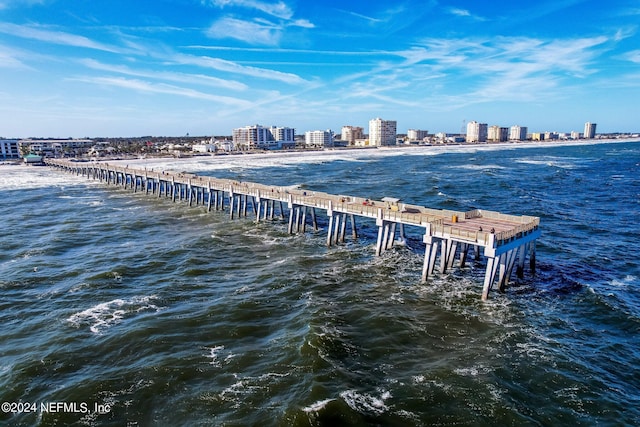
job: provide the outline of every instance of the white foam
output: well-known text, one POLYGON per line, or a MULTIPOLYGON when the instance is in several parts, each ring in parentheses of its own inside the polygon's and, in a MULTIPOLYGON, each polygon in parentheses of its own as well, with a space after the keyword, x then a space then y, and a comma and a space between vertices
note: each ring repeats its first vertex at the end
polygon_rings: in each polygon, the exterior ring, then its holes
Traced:
POLYGON ((337 399, 331 398, 315 402, 308 406, 303 408, 302 410, 307 413, 315 412, 319 412, 321 410, 329 403, 336 400, 337 399))
POLYGON ((0 190, 17 190, 43 188, 54 186, 63 186, 84 185, 91 180, 81 179, 75 175, 65 174, 46 167, 41 167, 21 165, 0 165, 0 190))
POLYGON ((542 157, 531 159, 518 159, 514 161, 517 163, 548 166, 564 169, 574 169, 579 166, 575 162, 580 160, 576 158, 557 157, 551 156, 540 156, 542 157))
POLYGON ((206 357, 210 358, 211 360, 209 364, 217 367, 221 367, 221 362, 220 362, 218 357, 220 351, 224 350, 225 347, 222 345, 219 346, 217 346, 207 349, 211 351, 210 352, 206 357))
POLYGON ((76 327, 84 325, 89 325, 90 330, 95 334, 102 334, 107 329, 121 322, 125 317, 146 311, 159 311, 161 308, 151 302, 157 298, 154 296, 135 296, 129 299, 117 299, 103 303, 98 304, 90 308, 72 315, 66 320, 76 327))
POLYGON ((609 282, 609 284, 616 287, 620 287, 625 288, 627 287, 634 282, 637 281, 637 277, 629 274, 624 277, 625 278, 619 279, 613 279, 613 280, 609 282))
POLYGON ((379 415, 389 410, 385 403, 385 400, 391 397, 390 392, 386 391, 381 393, 380 397, 375 397, 368 394, 361 394, 354 390, 348 390, 340 393, 340 397, 344 400, 347 405, 354 410, 360 412, 366 412, 379 415))
POLYGON ((474 170, 478 170, 483 171, 481 170, 496 169, 506 169, 506 167, 497 165, 475 165, 469 164, 471 165, 465 165, 453 166, 451 167, 455 169, 474 170))

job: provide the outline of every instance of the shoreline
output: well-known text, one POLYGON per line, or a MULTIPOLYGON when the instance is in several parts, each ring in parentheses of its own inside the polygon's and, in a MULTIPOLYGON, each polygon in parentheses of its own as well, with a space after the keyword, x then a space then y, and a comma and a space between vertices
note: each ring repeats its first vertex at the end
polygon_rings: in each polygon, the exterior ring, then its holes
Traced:
MULTIPOLYGON (((288 164, 287 159, 295 157, 297 163, 304 163, 303 159, 310 163, 338 160, 359 160, 404 154, 413 155, 435 155, 459 152, 478 151, 486 151, 527 148, 545 148, 554 147, 627 143, 640 143, 640 138, 628 138, 624 139, 606 139, 554 141, 485 143, 429 145, 413 145, 401 146, 328 148, 305 151, 300 150, 244 152, 217 154, 190 155, 184 157, 152 156, 124 158, 81 159, 85 161, 92 161, 103 163, 123 164, 139 168, 153 168, 161 167, 167 170, 175 170, 185 166, 197 167, 199 171, 235 168, 256 168, 288 164)), ((39 166, 27 165, 16 159, 8 159, 0 162, 0 171, 6 172, 17 171, 23 171, 28 167, 38 170, 39 166)))
POLYGON ((610 144, 635 142, 640 143, 640 138, 628 138, 626 139, 607 139, 552 142, 539 141, 491 143, 453 144, 422 146, 406 145, 408 146, 327 148, 319 150, 307 151, 291 150, 283 151, 279 150, 255 152, 249 152, 238 154, 221 154, 199 155, 184 157, 162 157, 151 156, 147 157, 116 160, 110 159, 99 159, 98 162, 130 165, 132 167, 143 167, 173 166, 193 164, 201 167, 200 171, 220 169, 216 165, 226 168, 241 167, 249 168, 254 167, 268 167, 268 160, 275 160, 281 164, 286 165, 286 158, 295 157, 299 164, 306 158, 311 164, 316 157, 320 161, 343 160, 358 160, 404 154, 413 155, 434 155, 468 151, 472 150, 485 151, 527 148, 547 148, 551 147, 610 144))

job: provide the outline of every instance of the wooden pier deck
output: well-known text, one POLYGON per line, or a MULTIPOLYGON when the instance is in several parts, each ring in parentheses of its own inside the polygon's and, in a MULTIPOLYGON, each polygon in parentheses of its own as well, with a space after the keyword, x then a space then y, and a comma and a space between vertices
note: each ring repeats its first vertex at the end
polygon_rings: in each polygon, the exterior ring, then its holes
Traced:
POLYGON ((373 219, 378 227, 376 256, 391 248, 398 239, 405 239, 405 226, 421 228, 425 250, 422 274, 423 283, 434 273, 437 258, 439 258, 441 274, 452 268, 456 258, 463 267, 469 251, 473 247, 476 258, 480 257, 481 248, 487 263, 481 299, 486 300, 497 276, 498 287, 503 290, 510 279, 513 268, 517 265, 517 275, 522 278, 526 256, 529 256, 531 270, 535 272, 535 241, 540 236, 539 217, 510 215, 492 211, 474 210, 466 212, 436 209, 403 203, 396 199, 371 200, 356 196, 331 194, 320 192, 203 176, 192 174, 129 168, 106 163, 82 162, 54 159, 44 159, 47 165, 64 171, 154 195, 203 205, 209 210, 228 210, 230 218, 246 216, 250 204, 257 221, 273 219, 277 213, 284 220, 288 210, 288 233, 304 233, 309 222, 317 231, 316 209, 324 211, 328 217, 327 246, 345 241, 347 225, 349 224, 352 236, 357 239, 356 217, 373 219))

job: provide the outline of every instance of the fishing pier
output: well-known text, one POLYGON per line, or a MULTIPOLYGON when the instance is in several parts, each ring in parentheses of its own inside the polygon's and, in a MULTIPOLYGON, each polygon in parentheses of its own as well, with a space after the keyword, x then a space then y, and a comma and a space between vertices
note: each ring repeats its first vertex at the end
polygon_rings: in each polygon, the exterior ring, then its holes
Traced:
POLYGON ((375 221, 378 231, 375 253, 379 255, 392 248, 396 242, 405 240, 405 227, 416 227, 420 229, 425 249, 421 280, 425 282, 433 275, 438 259, 440 274, 454 267, 456 260, 461 267, 465 265, 469 252, 473 248, 475 259, 486 258, 486 268, 481 299, 486 300, 496 281, 500 290, 504 290, 515 267, 517 277, 523 277, 525 262, 528 255, 531 272, 535 272, 535 243, 540 234, 538 217, 511 215, 477 209, 466 212, 436 209, 403 203, 398 199, 385 197, 381 200, 371 200, 360 197, 331 194, 320 192, 181 173, 132 168, 93 162, 80 162, 56 159, 44 159, 46 165, 63 171, 158 197, 205 206, 207 210, 227 211, 231 219, 249 216, 249 205, 256 221, 272 220, 278 217, 288 221, 288 234, 305 233, 308 225, 318 232, 317 211, 323 212, 328 218, 326 246, 336 245, 345 241, 348 227, 354 239, 358 237, 356 218, 367 218, 375 221))

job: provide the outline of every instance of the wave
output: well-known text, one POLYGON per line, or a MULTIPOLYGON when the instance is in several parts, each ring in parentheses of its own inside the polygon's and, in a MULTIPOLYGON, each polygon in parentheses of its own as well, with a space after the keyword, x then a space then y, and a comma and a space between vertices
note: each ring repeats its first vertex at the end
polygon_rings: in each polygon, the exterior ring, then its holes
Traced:
MULTIPOLYGON (((0 177, 0 190, 14 190, 37 189, 56 187, 60 187, 83 186, 92 181, 84 179, 80 179, 76 176, 68 174, 63 174, 47 167, 33 167, 21 165, 19 166, 2 166, 0 177)), ((98 184, 99 180, 94 182, 98 184)))
POLYGON ((152 302, 158 299, 152 295, 150 296, 137 296, 127 299, 116 299, 103 303, 98 304, 90 308, 72 315, 66 320, 74 326, 79 327, 85 325, 89 326, 90 331, 95 334, 101 334, 111 327, 120 323, 125 319, 146 311, 159 312, 162 308, 152 302))
POLYGON ((354 390, 348 390, 340 393, 340 396, 350 408, 358 412, 376 415, 380 415, 389 410, 388 406, 384 402, 391 397, 392 397, 390 391, 382 391, 378 397, 367 394, 362 394, 354 390))

